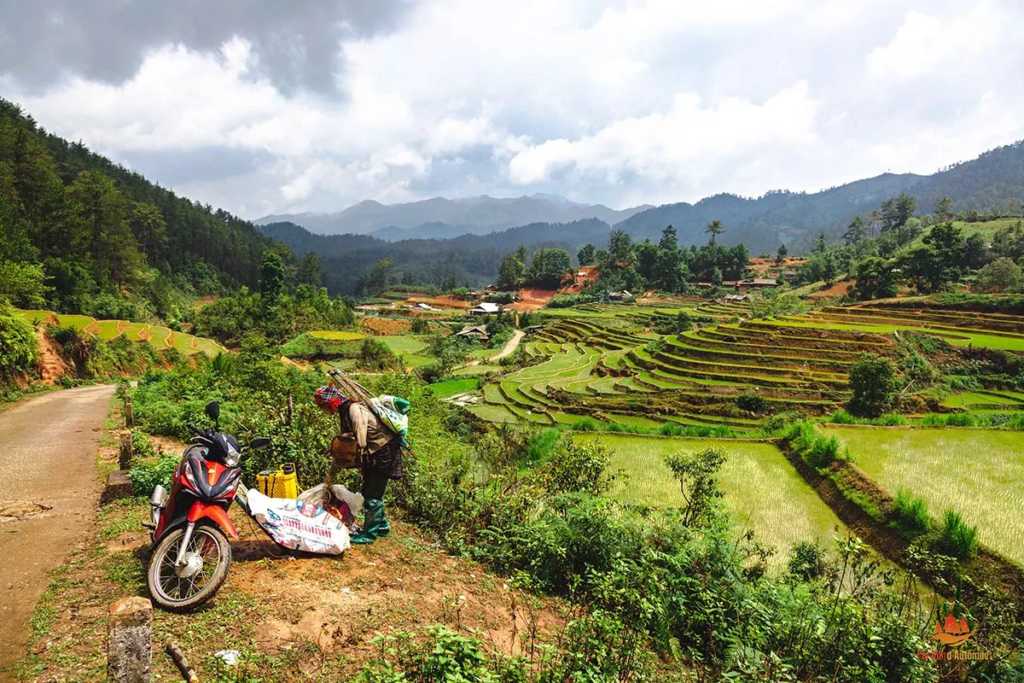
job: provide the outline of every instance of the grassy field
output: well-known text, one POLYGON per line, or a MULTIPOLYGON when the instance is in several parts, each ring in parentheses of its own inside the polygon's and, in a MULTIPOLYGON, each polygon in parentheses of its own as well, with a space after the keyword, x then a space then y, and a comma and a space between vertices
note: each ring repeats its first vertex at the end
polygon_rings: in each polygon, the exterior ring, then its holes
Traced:
POLYGON ((831 550, 832 539, 844 525, 791 466, 780 451, 771 444, 720 440, 697 440, 602 434, 579 434, 575 437, 582 442, 599 440, 612 450, 612 470, 622 470, 623 476, 615 482, 610 495, 617 500, 665 506, 676 506, 684 503, 678 485, 664 461, 666 455, 683 452, 693 452, 715 444, 724 449, 728 457, 722 471, 721 482, 727 504, 739 526, 754 529, 759 539, 775 547, 777 551, 772 563, 777 567, 786 561, 790 547, 800 540, 817 540, 831 550))
POLYGON ((348 331, 313 331, 309 333, 314 338, 336 341, 357 340, 365 338, 366 335, 361 333, 348 331))
POLYGON ((953 507, 971 524, 979 526, 979 541, 1017 562, 1024 562, 1024 527, 1020 523, 1024 500, 1024 437, 1019 432, 973 429, 871 429, 828 427, 821 430, 828 435, 835 435, 848 447, 855 463, 879 484, 891 492, 905 488, 925 498, 932 517, 941 518, 944 508, 953 507))
POLYGON ((398 353, 416 354, 427 347, 427 343, 413 336, 386 336, 378 338, 392 351, 398 353))

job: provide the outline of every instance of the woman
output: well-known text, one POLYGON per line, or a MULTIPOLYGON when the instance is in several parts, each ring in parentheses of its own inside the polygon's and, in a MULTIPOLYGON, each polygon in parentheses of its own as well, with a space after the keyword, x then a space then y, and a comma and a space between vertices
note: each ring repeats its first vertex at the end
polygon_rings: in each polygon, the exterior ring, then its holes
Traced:
POLYGON ((340 416, 342 433, 350 432, 354 435, 362 457, 362 485, 361 492, 364 498, 364 525, 361 533, 350 538, 352 543, 361 544, 371 543, 377 538, 387 536, 390 532, 390 526, 385 514, 383 498, 389 479, 399 479, 403 476, 401 447, 397 435, 383 424, 370 408, 362 403, 351 400, 332 385, 321 387, 314 392, 314 398, 318 406, 327 414, 340 416))

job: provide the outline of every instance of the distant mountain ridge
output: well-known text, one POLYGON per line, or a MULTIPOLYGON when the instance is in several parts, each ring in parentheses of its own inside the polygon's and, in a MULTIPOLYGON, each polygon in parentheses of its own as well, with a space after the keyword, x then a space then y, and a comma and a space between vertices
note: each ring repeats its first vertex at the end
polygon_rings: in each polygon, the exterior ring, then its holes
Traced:
MULTIPOLYGON (((932 175, 888 173, 812 193, 783 191, 770 192, 756 199, 724 193, 712 196, 692 204, 685 202, 617 211, 601 205, 579 205, 557 196, 540 194, 512 199, 477 198, 449 200, 440 198, 388 206, 369 200, 334 214, 265 217, 256 223, 291 222, 321 234, 371 234, 389 241, 408 239, 450 239, 466 234, 485 234, 535 223, 559 224, 594 218, 626 231, 636 240, 657 240, 666 224, 676 227, 681 245, 699 244, 705 241, 704 227, 712 220, 720 220, 727 230, 718 240, 727 245, 744 242, 752 252, 774 252, 781 243, 789 246, 792 254, 808 247, 818 232, 837 239, 853 216, 877 209, 884 200, 906 192, 918 198, 919 213, 930 213, 940 198, 950 196, 957 211, 999 209, 1012 200, 1024 205, 1024 141, 991 150, 932 175)), ((570 236, 552 235, 547 239, 570 243, 570 236)))
POLYGON ((770 192, 759 198, 748 199, 724 193, 694 203, 677 203, 659 206, 636 214, 613 226, 627 231, 634 239, 657 238, 664 227, 671 224, 675 227, 681 244, 699 244, 705 241, 704 227, 712 220, 721 220, 727 231, 718 241, 728 245, 744 242, 752 252, 773 251, 782 243, 799 250, 808 246, 815 235, 821 232, 834 239, 840 236, 853 216, 879 208, 882 201, 906 192, 918 200, 919 214, 931 213, 937 201, 946 195, 954 200, 954 211, 999 209, 1012 200, 1024 204, 1024 141, 987 151, 975 159, 957 164, 931 175, 901 174, 885 174, 813 193, 801 193, 784 191, 770 192))
POLYGON ((287 222, 303 226, 311 232, 324 235, 347 234, 371 234, 389 241, 408 239, 444 239, 466 234, 484 234, 535 223, 566 223, 593 218, 612 224, 622 221, 641 211, 652 208, 648 205, 619 210, 600 205, 578 204, 556 195, 539 194, 504 199, 485 196, 457 199, 433 198, 416 202, 388 205, 366 200, 338 212, 323 214, 314 213, 269 215, 254 222, 258 225, 287 222))

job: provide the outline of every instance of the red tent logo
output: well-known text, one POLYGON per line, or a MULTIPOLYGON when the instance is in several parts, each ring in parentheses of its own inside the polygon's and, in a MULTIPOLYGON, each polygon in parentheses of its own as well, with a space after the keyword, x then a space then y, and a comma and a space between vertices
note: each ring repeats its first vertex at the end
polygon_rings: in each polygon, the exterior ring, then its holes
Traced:
POLYGON ((946 617, 944 622, 940 620, 936 623, 935 634, 932 639, 937 640, 948 646, 955 647, 960 646, 971 637, 971 632, 967 622, 964 618, 957 619, 951 614, 946 617))

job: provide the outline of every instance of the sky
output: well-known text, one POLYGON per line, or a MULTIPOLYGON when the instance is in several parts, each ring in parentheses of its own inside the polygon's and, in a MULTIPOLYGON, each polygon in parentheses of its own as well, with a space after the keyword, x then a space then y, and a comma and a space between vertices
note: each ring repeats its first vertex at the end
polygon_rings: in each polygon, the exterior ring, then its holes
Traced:
POLYGON ((615 208, 695 200, 724 191, 752 197, 773 189, 814 191, 888 171, 926 173, 1024 138, 1024 4, 1017 0, 562 0, 325 0, 285 3, 278 0, 7 0, 0 5, 0 96, 16 102, 50 132, 81 142, 176 192, 251 219, 274 213, 335 211, 367 198, 389 204, 433 197, 516 196, 541 192, 615 208))

